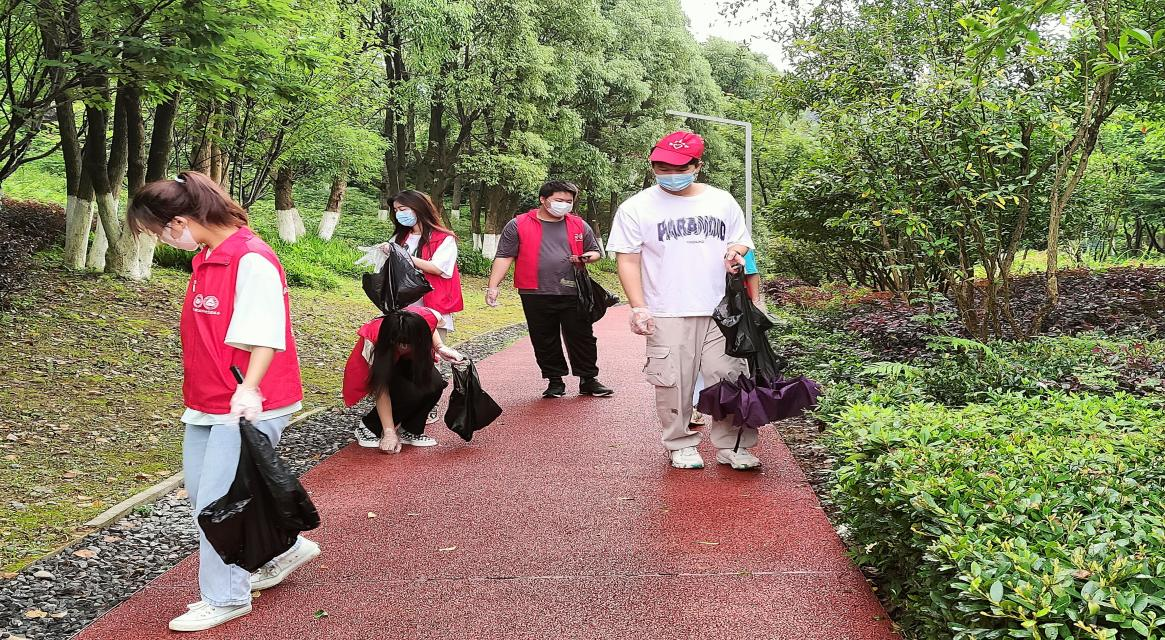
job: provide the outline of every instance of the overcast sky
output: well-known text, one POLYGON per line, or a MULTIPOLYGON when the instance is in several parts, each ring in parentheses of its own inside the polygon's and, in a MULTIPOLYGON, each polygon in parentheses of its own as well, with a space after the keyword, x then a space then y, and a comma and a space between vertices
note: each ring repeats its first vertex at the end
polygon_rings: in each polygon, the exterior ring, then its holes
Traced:
MULTIPOLYGON (((767 21, 759 17, 759 11, 755 9, 751 11, 746 10, 740 18, 730 19, 720 15, 719 0, 681 0, 681 4, 691 23, 691 30, 698 41, 704 41, 711 35, 734 41, 746 43, 754 50, 765 54, 775 64, 780 67, 784 66, 780 46, 766 37, 764 33, 767 27, 767 21)), ((753 5, 763 4, 758 2, 753 5)))

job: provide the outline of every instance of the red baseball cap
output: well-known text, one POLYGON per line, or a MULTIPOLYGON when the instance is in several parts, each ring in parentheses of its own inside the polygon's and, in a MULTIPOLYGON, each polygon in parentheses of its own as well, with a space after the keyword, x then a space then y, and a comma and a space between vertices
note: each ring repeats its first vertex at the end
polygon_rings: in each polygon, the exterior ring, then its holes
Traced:
POLYGON ((701 158, 704 151, 704 142, 701 136, 691 132, 677 131, 666 136, 657 142, 650 155, 650 162, 661 162, 672 165, 683 166, 701 158))

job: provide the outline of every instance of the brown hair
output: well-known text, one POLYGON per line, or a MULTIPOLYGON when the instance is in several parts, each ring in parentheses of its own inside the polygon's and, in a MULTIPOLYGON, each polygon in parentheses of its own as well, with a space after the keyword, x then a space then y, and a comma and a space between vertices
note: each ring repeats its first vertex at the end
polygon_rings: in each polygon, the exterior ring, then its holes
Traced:
POLYGON ((249 223, 246 211, 225 192, 220 185, 202 173, 190 170, 179 174, 176 178, 151 182, 134 194, 127 212, 128 221, 132 231, 137 234, 147 231, 158 233, 176 217, 180 216, 194 220, 205 226, 245 226, 249 223))
MULTIPOLYGON (((452 236, 456 241, 456 234, 451 230, 445 227, 437 213, 436 207, 431 198, 425 193, 414 190, 405 190, 393 196, 390 201, 389 206, 393 209, 399 203, 413 210, 422 229, 419 247, 423 247, 428 244, 432 231, 438 231, 452 236)), ((393 215, 392 219, 394 226, 393 236, 397 244, 404 246, 412 228, 400 224, 393 215)))

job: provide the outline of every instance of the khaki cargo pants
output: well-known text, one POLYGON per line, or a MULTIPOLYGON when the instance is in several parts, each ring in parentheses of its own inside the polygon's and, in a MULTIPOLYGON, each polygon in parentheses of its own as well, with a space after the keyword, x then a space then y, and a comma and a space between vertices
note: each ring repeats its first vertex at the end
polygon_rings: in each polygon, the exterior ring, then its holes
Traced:
MULTIPOLYGON (((699 445, 703 435, 689 428, 692 410, 692 401, 697 374, 702 373, 707 387, 727 378, 735 379, 740 373, 748 372, 745 360, 725 355, 726 342, 722 333, 711 317, 655 317, 655 334, 647 337, 647 362, 643 370, 648 382, 655 387, 657 412, 663 429, 662 441, 665 448, 672 451, 699 445)), ((723 421, 711 421, 709 429, 711 440, 716 448, 733 448, 741 428, 732 426, 732 415, 723 421)), ((750 448, 757 443, 757 430, 745 428, 740 441, 741 448, 750 448)))

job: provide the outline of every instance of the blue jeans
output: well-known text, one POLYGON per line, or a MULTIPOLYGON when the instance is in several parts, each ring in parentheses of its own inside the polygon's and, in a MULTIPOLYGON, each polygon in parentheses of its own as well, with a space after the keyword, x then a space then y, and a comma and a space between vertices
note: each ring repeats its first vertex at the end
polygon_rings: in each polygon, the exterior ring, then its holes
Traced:
MULTIPOLYGON (((197 525, 197 517, 203 508, 226 494, 235 478, 241 446, 240 432, 237 424, 225 424, 209 426, 187 424, 183 446, 183 466, 185 483, 197 525)), ((199 529, 199 584, 202 600, 219 607, 243 605, 251 602, 250 573, 236 565, 226 565, 199 529)), ((269 439, 273 446, 277 446, 291 415, 256 423, 255 427, 269 439)))

